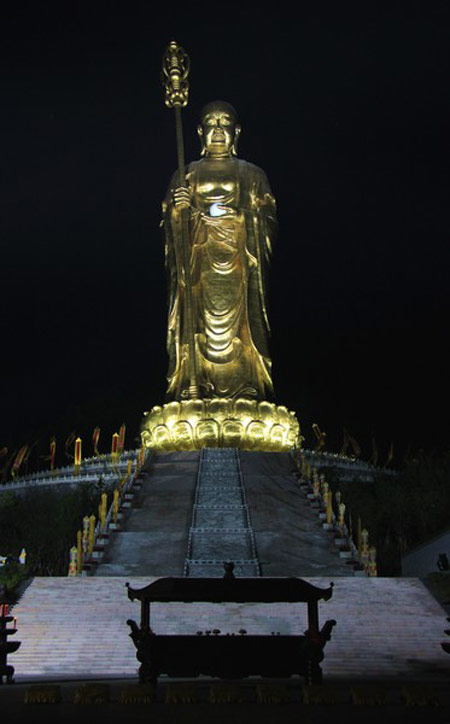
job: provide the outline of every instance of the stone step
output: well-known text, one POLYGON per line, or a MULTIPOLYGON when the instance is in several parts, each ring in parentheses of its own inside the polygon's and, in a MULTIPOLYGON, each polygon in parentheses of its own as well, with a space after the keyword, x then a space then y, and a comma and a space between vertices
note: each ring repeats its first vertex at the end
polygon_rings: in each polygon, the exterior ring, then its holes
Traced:
MULTIPOLYGON (((198 561, 186 560, 185 575, 191 577, 222 577, 224 570, 222 561, 198 561)), ((245 562, 235 561, 234 575, 237 577, 256 577, 260 576, 260 571, 258 561, 245 562)))
POLYGON ((250 513, 256 548, 263 576, 312 576, 353 577, 353 568, 340 559, 338 550, 333 544, 332 533, 323 530, 317 512, 313 510, 293 471, 292 459, 288 454, 276 453, 253 453, 249 451, 239 451, 239 458, 245 489, 245 497, 250 513))
POLYGON ((102 561, 95 571, 95 577, 111 575, 110 570, 114 571, 113 575, 173 575, 178 576, 182 575, 184 560, 183 551, 187 544, 187 534, 185 530, 175 530, 167 536, 164 530, 136 531, 123 530, 115 534, 109 547, 105 551, 102 561), (115 567, 110 569, 111 564, 115 567))
POLYGON ((232 530, 225 530, 225 528, 209 531, 194 529, 192 539, 192 544, 189 557, 193 559, 208 559, 232 561, 236 559, 247 559, 253 557, 253 552, 251 536, 249 531, 236 529, 232 530))
POLYGON ((220 487, 224 488, 235 487, 239 487, 240 481, 240 477, 238 473, 234 474, 218 474, 214 473, 210 474, 206 474, 202 473, 202 485, 205 487, 220 487))
POLYGON ((245 527, 247 522, 247 511, 246 506, 238 506, 226 508, 214 507, 216 508, 195 506, 194 507, 193 525, 197 528, 230 528, 234 526, 241 527, 245 527))
POLYGON ((219 487, 203 487, 203 483, 198 489, 196 497, 196 503, 200 505, 214 505, 229 504, 242 505, 244 504, 244 500, 242 487, 231 487, 227 489, 219 487))
MULTIPOLYGON (((233 561, 255 559, 256 554, 248 509, 245 504, 245 494, 239 464, 238 451, 234 449, 222 451, 217 455, 215 450, 205 449, 201 453, 193 513, 186 559, 184 567, 184 575, 197 577, 221 574, 223 560, 233 561), (217 466, 217 474, 204 473, 217 466), (235 506, 234 510, 221 509, 222 506, 235 506), (221 460, 215 465, 216 456, 221 460)), ((261 575, 259 563, 243 568, 241 575, 261 575)))
MULTIPOLYGON (((13 610, 18 622, 18 631, 14 638, 22 642, 21 648, 10 657, 19 683, 25 677, 53 677, 63 679, 93 677, 102 678, 135 676, 138 664, 126 621, 129 617, 139 622, 140 604, 128 599, 125 584, 127 580, 135 588, 145 587, 154 578, 132 576, 126 577, 84 578, 35 578, 13 610)), ((366 578, 336 578, 332 599, 319 604, 320 625, 332 617, 338 622, 327 645, 322 666, 325 680, 382 678, 432 682, 448 681, 448 657, 440 646, 447 625, 445 612, 418 579, 366 578)), ((285 603, 267 604, 211 604, 199 602, 194 604, 152 604, 151 627, 159 634, 195 634, 199 630, 218 628, 224 634, 246 629, 249 634, 278 632, 286 634, 303 633, 307 622, 305 605, 285 603)), ((310 584, 325 588, 329 586, 330 578, 308 577, 310 584)))
POLYGON ((192 507, 198 471, 199 451, 154 455, 145 466, 141 489, 127 510, 121 523, 121 530, 113 535, 101 561, 94 571, 95 577, 138 575, 182 575, 188 542, 188 533, 192 518, 192 507))

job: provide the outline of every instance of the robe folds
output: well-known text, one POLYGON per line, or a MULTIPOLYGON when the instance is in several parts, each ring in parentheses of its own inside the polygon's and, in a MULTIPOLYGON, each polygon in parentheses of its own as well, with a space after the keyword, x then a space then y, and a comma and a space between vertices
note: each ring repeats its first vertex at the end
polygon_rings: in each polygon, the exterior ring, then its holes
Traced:
MULTIPOLYGON (((264 172, 256 166, 243 160, 231 157, 218 161, 205 158, 187 165, 186 182, 192 199, 189 214, 189 251, 192 298, 192 315, 198 383, 201 398, 244 398, 260 401, 273 399, 269 338, 270 330, 267 309, 267 275, 277 226, 275 201, 264 172)), ((167 400, 183 400, 188 396, 190 351, 186 331, 186 304, 181 232, 181 215, 173 201, 173 190, 180 185, 177 172, 171 180, 163 206, 163 224, 165 237, 165 259, 168 278, 169 302, 167 348, 169 358, 167 400)))

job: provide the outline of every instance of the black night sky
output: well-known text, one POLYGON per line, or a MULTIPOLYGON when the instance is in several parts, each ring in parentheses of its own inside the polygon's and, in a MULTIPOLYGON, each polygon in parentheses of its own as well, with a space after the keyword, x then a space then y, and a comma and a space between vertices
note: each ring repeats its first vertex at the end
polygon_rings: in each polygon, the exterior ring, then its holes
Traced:
POLYGON ((163 401, 165 390, 166 285, 159 223, 161 199, 176 163, 174 118, 164 105, 160 76, 161 56, 172 36, 187 49, 192 62, 190 103, 183 115, 187 161, 198 157, 197 116, 204 103, 219 97, 232 102, 239 112, 243 128, 238 155, 265 169, 278 203, 279 236, 273 262, 270 291, 274 377, 278 402, 297 411, 308 444, 313 442, 310 424, 316 421, 327 431, 331 449, 339 450, 345 425, 369 457, 373 429, 383 459, 393 439, 398 465, 406 450, 449 448, 448 386, 450 358, 447 348, 449 310, 449 95, 450 3, 444 2, 304 2, 295 8, 275 2, 268 12, 262 4, 140 2, 72 4, 16 3, 1 19, 2 84, 1 241, 2 354, 0 444, 15 448, 40 436, 42 455, 53 432, 62 443, 72 429, 89 439, 94 425, 102 426, 101 449, 109 447, 109 436, 124 421, 128 424, 127 446, 134 444, 143 411, 163 401))

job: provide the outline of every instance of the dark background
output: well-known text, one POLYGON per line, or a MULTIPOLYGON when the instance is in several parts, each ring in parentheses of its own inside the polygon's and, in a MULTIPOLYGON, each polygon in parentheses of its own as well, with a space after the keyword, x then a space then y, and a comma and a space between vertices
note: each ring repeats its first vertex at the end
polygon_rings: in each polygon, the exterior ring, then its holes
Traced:
POLYGON ((165 108, 160 80, 161 55, 172 36, 186 48, 192 61, 190 103, 183 115, 187 161, 198 157, 197 118, 203 103, 220 97, 236 105, 243 125, 239 155, 265 169, 278 202, 280 232, 273 262, 270 290, 274 378, 278 402, 297 411, 308 444, 312 444, 311 423, 316 421, 327 431, 331 449, 339 450, 345 425, 357 439, 368 458, 374 429, 382 461, 393 439, 398 466, 407 450, 449 448, 448 394, 449 238, 449 2, 406 2, 306 2, 293 7, 277 2, 269 12, 260 5, 221 3, 121 3, 121 10, 102 2, 61 5, 20 3, 2 17, 0 32, 2 86, 1 239, 2 354, 0 444, 14 448, 40 437, 40 454, 46 452, 49 434, 56 433, 61 444, 72 429, 86 438, 96 424, 102 427, 101 449, 109 448, 109 435, 126 421, 128 447, 134 444, 143 411, 164 400, 166 365, 165 346, 166 294, 162 239, 159 231, 160 203, 176 161, 173 113, 165 108))

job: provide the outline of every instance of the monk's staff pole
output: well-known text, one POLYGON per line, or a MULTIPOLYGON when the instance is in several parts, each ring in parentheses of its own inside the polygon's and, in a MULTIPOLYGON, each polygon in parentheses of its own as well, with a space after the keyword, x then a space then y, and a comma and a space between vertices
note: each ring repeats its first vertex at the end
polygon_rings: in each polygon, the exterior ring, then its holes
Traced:
MULTIPOLYGON (((186 186, 184 147, 181 113, 181 108, 187 106, 189 87, 188 79, 189 69, 189 58, 183 49, 173 40, 169 45, 163 58, 163 82, 165 89, 165 104, 170 108, 174 108, 175 115, 179 184, 182 188, 186 186)), ((180 213, 181 219, 181 242, 184 273, 185 299, 185 315, 186 333, 189 353, 188 357, 189 383, 189 398, 195 398, 199 396, 199 392, 197 376, 196 353, 193 319, 192 288, 191 283, 189 229, 189 208, 181 207, 180 213)))

